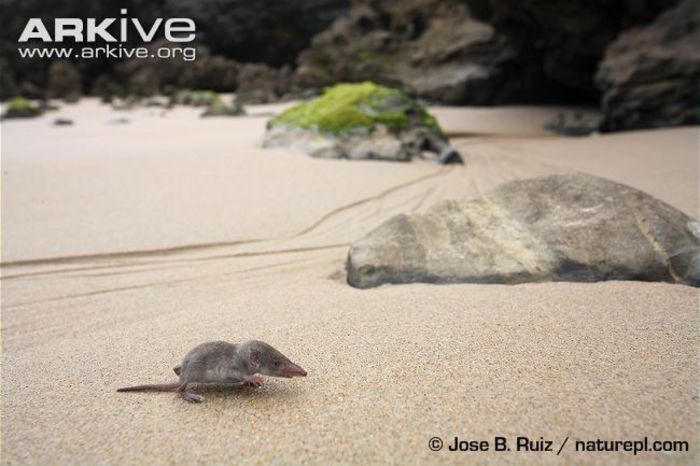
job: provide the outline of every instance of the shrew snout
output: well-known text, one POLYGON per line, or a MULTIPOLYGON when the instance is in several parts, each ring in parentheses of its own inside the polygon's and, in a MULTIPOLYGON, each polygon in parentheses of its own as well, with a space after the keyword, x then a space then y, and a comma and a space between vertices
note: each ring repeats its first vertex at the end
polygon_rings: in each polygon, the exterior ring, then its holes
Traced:
POLYGON ((288 378, 299 377, 303 377, 307 375, 307 372, 301 367, 291 362, 282 364, 279 368, 278 372, 280 376, 288 378))

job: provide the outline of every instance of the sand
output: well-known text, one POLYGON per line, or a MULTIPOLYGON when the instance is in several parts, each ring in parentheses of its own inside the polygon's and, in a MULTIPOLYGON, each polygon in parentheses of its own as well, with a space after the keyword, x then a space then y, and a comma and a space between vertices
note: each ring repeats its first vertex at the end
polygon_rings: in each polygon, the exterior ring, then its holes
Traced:
POLYGON ((155 108, 116 113, 90 99, 32 121, 5 121, 2 125, 2 464, 399 463, 588 464, 592 463, 693 464, 698 450, 698 290, 680 285, 629 282, 438 286, 419 284, 355 290, 344 283, 343 263, 350 243, 396 213, 422 210, 442 199, 475 197, 504 181, 566 171, 583 171, 635 186, 698 218, 698 128, 644 131, 580 138, 559 138, 540 129, 558 110, 553 108, 435 109, 448 131, 479 134, 453 140, 466 158, 466 167, 441 167, 426 161, 404 163, 315 160, 291 151, 260 149, 266 116, 282 106, 258 106, 245 118, 198 119, 196 109, 178 109, 165 115, 155 108), (306 379, 268 379, 263 389, 204 390, 205 404, 191 406, 169 394, 116 394, 121 385, 174 380, 171 369, 195 343, 215 339, 238 341, 253 337, 270 342, 310 372, 306 379), (427 446, 431 437, 489 440, 504 435, 514 443, 517 435, 552 440, 556 450, 569 437, 563 452, 432 452, 427 446), (687 440, 690 453, 576 453, 574 440, 636 440, 646 437, 652 440, 687 440), (73 127, 50 126, 57 115, 75 119, 73 127), (128 124, 114 124, 114 118, 129 118, 128 124))

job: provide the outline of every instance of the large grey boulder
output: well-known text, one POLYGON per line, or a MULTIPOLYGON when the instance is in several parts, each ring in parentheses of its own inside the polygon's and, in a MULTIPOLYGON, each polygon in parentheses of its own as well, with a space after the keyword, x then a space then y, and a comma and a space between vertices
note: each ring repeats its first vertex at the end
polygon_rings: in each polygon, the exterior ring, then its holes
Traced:
POLYGON ((360 288, 367 288, 389 283, 514 283, 552 281, 591 282, 605 280, 637 280, 674 282, 700 286, 700 223, 671 206, 635 189, 597 177, 581 174, 567 174, 507 183, 481 198, 467 201, 444 201, 423 214, 402 214, 389 220, 350 247, 347 263, 347 278, 350 285, 360 288))

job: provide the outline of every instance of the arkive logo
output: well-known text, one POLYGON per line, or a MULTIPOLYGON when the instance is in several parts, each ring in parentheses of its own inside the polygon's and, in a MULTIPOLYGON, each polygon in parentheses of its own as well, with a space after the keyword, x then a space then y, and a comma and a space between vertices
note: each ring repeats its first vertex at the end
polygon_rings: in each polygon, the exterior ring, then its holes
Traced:
MULTIPOLYGON (((45 42, 62 42, 67 38, 71 38, 76 42, 96 42, 98 38, 106 42, 126 42, 131 38, 131 34, 135 34, 145 43, 151 42, 156 36, 161 26, 166 40, 173 42, 189 42, 195 39, 196 27, 195 22, 189 18, 171 18, 166 20, 157 17, 150 26, 145 26, 136 18, 121 17, 123 18, 106 18, 99 21, 94 18, 54 18, 54 32, 53 37, 41 18, 30 18, 17 42, 23 43, 33 39, 39 39, 45 42)), ((127 15, 127 9, 121 9, 120 14, 127 15)))
POLYGON ((100 19, 92 18, 54 18, 52 29, 48 28, 41 18, 29 18, 18 40, 23 46, 18 48, 18 52, 22 58, 68 58, 79 59, 112 58, 118 59, 179 58, 186 61, 193 61, 196 57, 196 48, 175 45, 194 41, 196 34, 196 26, 194 20, 187 18, 156 18, 151 24, 144 24, 137 18, 127 17, 128 12, 125 8, 120 10, 121 17, 100 19), (161 38, 172 44, 151 49, 142 45, 134 47, 125 46, 128 42, 146 44, 161 38), (80 48, 74 49, 75 44, 82 44, 80 48), (36 47, 38 41, 45 45, 36 47), (61 45, 57 47, 50 44, 61 45))

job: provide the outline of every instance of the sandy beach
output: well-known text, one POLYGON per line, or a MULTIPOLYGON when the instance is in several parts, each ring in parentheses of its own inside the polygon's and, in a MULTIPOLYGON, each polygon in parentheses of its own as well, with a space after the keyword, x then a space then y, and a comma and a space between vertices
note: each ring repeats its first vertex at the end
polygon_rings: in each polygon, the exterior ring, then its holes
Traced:
POLYGON ((284 105, 254 106, 246 117, 200 119, 196 109, 114 111, 90 98, 32 120, 2 122, 2 464, 319 464, 340 463, 373 464, 696 464, 698 452, 698 290, 687 286, 641 282, 551 283, 520 285, 400 285, 360 291, 345 284, 344 262, 350 244, 395 214, 423 210, 441 200, 474 198, 505 181, 573 171, 589 173, 638 188, 698 219, 700 129, 693 127, 564 138, 541 129, 561 108, 432 108, 462 154, 465 166, 440 166, 428 161, 396 162, 319 160, 289 150, 261 148, 266 119, 284 105), (169 394, 115 393, 119 386, 175 380, 171 369, 193 345, 209 340, 241 341, 253 338, 268 341, 310 372, 305 379, 268 379, 262 389, 202 390, 207 402, 193 406, 169 394), (456 435, 465 440, 523 436, 554 441, 555 452, 433 452, 427 444, 436 435, 449 444, 456 435), (691 444, 688 453, 586 453, 574 451, 575 440, 640 440, 685 440, 691 444), (74 119, 74 126, 56 127, 50 124, 58 116, 74 119), (569 440, 559 457, 556 451, 567 436, 569 440))

